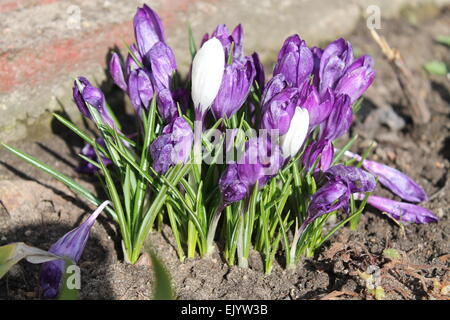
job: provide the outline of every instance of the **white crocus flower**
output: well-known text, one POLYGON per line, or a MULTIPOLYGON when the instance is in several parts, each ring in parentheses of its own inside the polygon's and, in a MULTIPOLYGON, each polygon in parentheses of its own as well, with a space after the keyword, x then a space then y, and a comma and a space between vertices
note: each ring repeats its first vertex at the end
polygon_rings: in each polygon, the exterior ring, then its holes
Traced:
POLYGON ((225 64, 225 58, 224 49, 221 43, 218 39, 214 37, 204 43, 195 56, 193 61, 192 70, 192 99, 196 110, 201 116, 205 113, 211 105, 216 97, 220 88, 224 72, 225 64))
POLYGON ((284 158, 293 157, 297 154, 304 142, 308 133, 309 125, 309 114, 307 110, 299 107, 297 107, 295 111, 294 115, 291 121, 289 129, 287 133, 281 137, 281 146, 284 158))

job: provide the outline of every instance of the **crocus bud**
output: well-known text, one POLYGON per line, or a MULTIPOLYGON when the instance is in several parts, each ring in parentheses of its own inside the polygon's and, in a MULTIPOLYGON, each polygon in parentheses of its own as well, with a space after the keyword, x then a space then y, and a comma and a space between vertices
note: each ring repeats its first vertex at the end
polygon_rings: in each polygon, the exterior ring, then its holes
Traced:
POLYGON ((143 8, 138 8, 133 21, 136 41, 139 52, 142 57, 146 55, 149 50, 153 47, 153 45, 160 41, 165 43, 165 38, 163 28, 159 16, 151 8, 144 4, 143 8))
POLYGON ((217 119, 225 117, 230 118, 239 110, 246 100, 251 88, 255 74, 254 66, 251 60, 247 59, 246 63, 242 64, 236 61, 231 64, 226 66, 224 72, 221 86, 217 95, 212 105, 211 109, 214 117, 217 119))
POLYGON ((92 120, 92 116, 89 111, 87 104, 91 105, 91 106, 97 110, 101 117, 103 122, 113 128, 115 127, 114 122, 106 107, 106 103, 105 98, 103 92, 99 89, 91 85, 88 80, 80 76, 77 81, 74 82, 73 93, 74 99, 81 113, 88 118, 92 120))
POLYGON ((352 109, 349 96, 345 95, 341 95, 335 98, 332 110, 328 117, 320 126, 320 139, 329 141, 333 141, 338 138, 342 136, 350 128, 352 121, 352 109))
POLYGON ((128 79, 128 94, 130 98, 132 104, 137 114, 140 115, 141 109, 143 106, 147 111, 154 94, 153 86, 147 71, 140 69, 136 69, 131 72, 128 79))
POLYGON ((284 75, 287 82, 292 86, 297 87, 303 83, 309 76, 313 70, 314 64, 313 56, 311 51, 303 40, 302 41, 298 35, 293 35, 286 39, 282 48, 279 53, 277 63, 274 70, 274 75, 280 74, 280 73, 284 75))
POLYGON ((334 211, 343 208, 346 212, 348 209, 348 205, 350 198, 350 193, 348 187, 346 183, 338 179, 334 179, 329 181, 324 185, 320 188, 312 195, 310 203, 308 209, 307 217, 304 222, 302 227, 303 229, 309 224, 319 217, 323 215, 334 211))
POLYGON ((313 130, 316 126, 320 124, 326 120, 330 114, 332 110, 334 102, 334 95, 329 89, 321 99, 315 86, 309 83, 309 80, 306 80, 302 88, 300 93, 300 97, 299 106, 308 110, 310 123, 310 130, 313 130))
POLYGON ((261 128, 269 130, 278 130, 279 135, 285 135, 288 131, 290 127, 290 123, 293 116, 294 116, 295 110, 298 104, 299 93, 297 88, 286 88, 279 93, 273 96, 272 99, 262 106, 261 128))
POLYGON ((373 83, 375 76, 375 72, 373 68, 374 62, 372 57, 368 56, 362 56, 349 66, 345 73, 339 81, 336 87, 336 94, 347 94, 351 99, 352 104, 358 100, 369 87, 373 83))
POLYGON ((309 114, 307 110, 299 107, 297 107, 293 116, 291 120, 289 129, 285 135, 281 136, 281 146, 284 158, 292 158, 297 154, 304 142, 308 133, 309 125, 309 114))
MULTIPOLYGON (((99 169, 89 162, 85 160, 82 160, 80 164, 75 170, 81 173, 92 174, 93 174, 97 172, 98 170, 99 169)), ((90 144, 86 144, 81 150, 81 154, 90 159, 96 162, 100 162, 95 151, 94 147, 90 144)), ((106 146, 105 142, 103 138, 97 138, 95 142, 104 148, 106 148, 106 146)), ((100 153, 102 160, 105 165, 106 166, 110 165, 112 162, 102 154, 100 153)))
POLYGON ((347 68, 353 61, 353 50, 351 44, 343 39, 341 38, 329 44, 322 54, 319 68, 320 86, 319 90, 321 95, 325 93, 328 88, 334 89, 338 81, 344 74, 347 68))
POLYGON ((277 94, 281 92, 284 89, 288 87, 288 85, 283 74, 278 74, 271 79, 269 80, 264 89, 261 100, 261 106, 267 105, 272 98, 277 94))
MULTIPOLYGON (((91 229, 98 216, 110 202, 109 201, 105 201, 97 208, 87 220, 78 227, 67 233, 51 246, 49 252, 61 257, 65 257, 71 260, 75 263, 78 263, 86 245, 91 229)), ((45 298, 55 298, 59 293, 64 271, 65 273, 65 263, 62 259, 44 263, 41 267, 39 282, 41 295, 45 298)))
POLYGON ((123 72, 121 63, 120 58, 118 54, 114 52, 110 60, 109 65, 109 70, 111 74, 113 80, 116 85, 124 91, 127 91, 127 84, 125 80, 125 77, 123 72))
MULTIPOLYGON (((394 218, 402 222, 410 222, 419 224, 423 224, 435 222, 439 219, 430 211, 422 207, 413 204, 396 201, 381 197, 377 196, 369 196, 367 202, 372 206, 383 212, 387 213, 394 218)), ((355 194, 355 198, 362 200, 365 198, 364 194, 355 194)))
POLYGON ((334 149, 332 143, 328 141, 324 140, 320 140, 318 141, 314 141, 308 145, 303 154, 302 159, 305 168, 308 170, 313 166, 319 156, 321 157, 317 165, 316 170, 324 171, 328 170, 333 160, 334 156, 334 149))
POLYGON ((144 59, 144 64, 149 65, 149 69, 152 71, 150 75, 155 88, 159 91, 165 89, 171 89, 172 79, 174 73, 177 67, 175 57, 172 50, 165 43, 161 42, 157 42, 148 52, 144 59))
POLYGON ((259 87, 262 92, 264 90, 265 80, 265 73, 263 64, 260 62, 259 55, 255 52, 252 54, 253 64, 255 68, 255 80, 259 87))
MULTIPOLYGON (((368 160, 364 160, 362 164, 363 168, 376 176, 381 184, 406 201, 415 202, 419 202, 426 201, 428 198, 426 193, 423 188, 409 177, 395 168, 390 167, 378 162, 368 160)), ((360 162, 361 156, 350 152, 346 150, 345 155, 353 158, 360 162)))
POLYGON ((212 38, 204 43, 202 47, 198 51, 193 61, 192 70, 192 98, 197 115, 197 117, 203 116, 209 108, 217 95, 221 85, 224 72, 225 62, 225 55, 221 42, 215 38, 212 38))
POLYGON ((176 117, 179 116, 178 109, 174 99, 172 93, 169 89, 164 89, 160 91, 159 92, 157 96, 158 108, 159 113, 164 120, 165 122, 169 122, 176 117))
POLYGON ((222 193, 222 197, 225 205, 241 200, 249 194, 257 181, 260 188, 263 186, 281 169, 283 162, 280 146, 271 144, 269 140, 262 137, 250 139, 246 144, 244 153, 237 163, 229 164, 222 175, 219 181, 219 186, 222 193))
POLYGON ((174 118, 171 123, 164 127, 162 134, 150 145, 150 154, 153 160, 153 167, 156 172, 163 174, 168 170, 170 166, 187 162, 191 152, 193 141, 193 134, 192 129, 183 117, 174 118))

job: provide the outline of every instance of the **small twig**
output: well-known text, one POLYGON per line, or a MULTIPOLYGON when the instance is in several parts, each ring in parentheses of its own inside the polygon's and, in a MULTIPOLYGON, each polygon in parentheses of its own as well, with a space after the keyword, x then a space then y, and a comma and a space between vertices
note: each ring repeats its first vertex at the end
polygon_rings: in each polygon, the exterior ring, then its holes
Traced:
POLYGON ((383 54, 390 64, 393 69, 407 102, 411 107, 411 114, 414 124, 424 124, 429 122, 431 117, 429 110, 423 98, 418 93, 419 91, 415 82, 414 81, 414 77, 402 58, 399 49, 391 48, 384 37, 380 36, 374 29, 370 29, 372 37, 381 49, 383 54))

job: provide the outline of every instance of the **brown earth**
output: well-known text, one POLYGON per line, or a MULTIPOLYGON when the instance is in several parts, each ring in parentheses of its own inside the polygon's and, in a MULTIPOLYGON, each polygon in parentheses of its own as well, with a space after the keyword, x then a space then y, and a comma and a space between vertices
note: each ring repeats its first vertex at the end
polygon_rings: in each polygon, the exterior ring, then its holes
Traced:
MULTIPOLYGON (((400 227, 388 217, 369 207, 364 214, 356 231, 345 228, 336 235, 311 259, 303 259, 296 270, 285 271, 277 262, 271 275, 264 275, 262 260, 258 253, 252 252, 249 269, 227 266, 220 255, 216 254, 210 260, 196 259, 179 263, 169 227, 163 226, 162 232, 153 232, 148 242, 167 266, 171 274, 176 294, 179 299, 375 299, 368 289, 369 281, 364 280, 367 273, 372 273, 383 289, 387 299, 449 299, 450 278, 449 267, 449 208, 450 198, 448 173, 450 165, 450 81, 444 77, 429 76, 422 69, 423 63, 435 59, 449 62, 450 49, 434 42, 433 38, 450 30, 450 7, 441 12, 422 16, 411 16, 407 11, 403 19, 383 21, 381 32, 391 45, 400 49, 420 88, 419 94, 424 94, 432 115, 430 124, 413 127, 399 86, 391 69, 370 37, 363 22, 357 31, 349 37, 357 52, 372 54, 376 61, 377 79, 369 92, 352 130, 360 136, 358 144, 353 150, 361 153, 373 140, 378 144, 370 158, 396 167, 412 177, 423 186, 430 196, 430 201, 422 205, 432 210, 440 219, 438 223, 426 225, 407 225, 400 227), (394 248, 401 255, 396 259, 383 256, 383 249, 394 248)), ((3 150, 0 151, 0 245, 16 241, 21 241, 45 249, 62 235, 80 222, 92 209, 67 188, 3 150)), ((105 215, 96 223, 81 261, 82 283, 81 298, 86 299, 151 299, 152 277, 151 266, 134 266, 124 263, 116 226, 105 215)), ((15 144, 19 148, 45 161, 93 190, 92 178, 79 175, 73 170, 77 164, 76 155, 81 147, 80 141, 64 132, 55 122, 53 128, 55 135, 15 144)), ((0 299, 35 299, 39 267, 21 261, 0 283, 0 299)), ((380 188, 377 193, 384 196, 391 196, 389 192, 380 188)))

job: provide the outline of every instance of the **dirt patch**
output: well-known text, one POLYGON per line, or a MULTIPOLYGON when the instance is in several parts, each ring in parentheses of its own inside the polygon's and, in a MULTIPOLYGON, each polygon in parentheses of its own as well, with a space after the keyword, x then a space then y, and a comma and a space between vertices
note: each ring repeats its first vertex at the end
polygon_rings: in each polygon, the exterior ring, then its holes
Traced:
MULTIPOLYGON (((434 16, 411 23, 401 20, 383 21, 383 33, 391 45, 400 49, 407 63, 415 76, 432 114, 432 122, 421 127, 413 127, 395 76, 366 31, 364 24, 349 38, 359 52, 366 52, 374 56, 376 62, 377 78, 352 129, 361 138, 353 151, 362 152, 373 140, 378 144, 371 158, 396 167, 411 176, 422 185, 430 196, 430 201, 423 204, 441 218, 438 223, 427 225, 409 225, 401 228, 386 216, 369 207, 355 232, 345 228, 326 243, 313 259, 303 259, 295 270, 285 270, 276 262, 271 275, 264 275, 261 255, 253 251, 248 269, 227 266, 220 255, 216 254, 208 260, 194 259, 179 263, 169 227, 164 226, 161 233, 154 232, 149 238, 148 243, 162 259, 170 271, 177 297, 185 299, 374 299, 371 286, 381 286, 387 299, 449 299, 449 215, 450 121, 450 83, 447 78, 428 76, 422 69, 423 63, 433 59, 448 60, 449 49, 432 41, 435 35, 448 33, 450 25, 450 8, 434 16), (394 254, 386 256, 386 249, 395 249, 394 254)), ((3 150, 0 150, 0 241, 0 245, 15 241, 22 241, 46 249, 57 239, 80 222, 92 209, 68 189, 3 150)), ((81 261, 82 277, 81 297, 85 299, 151 299, 152 277, 151 266, 131 266, 123 262, 116 226, 103 216, 96 223, 81 261)), ((76 154, 81 148, 79 140, 55 129, 55 135, 36 142, 22 142, 14 145, 49 163, 94 191, 91 178, 79 175, 73 170, 76 165, 76 154)), ((36 288, 39 267, 22 262, 0 281, 0 299, 36 299, 36 288)), ((392 197, 388 191, 380 189, 377 194, 392 197)))

